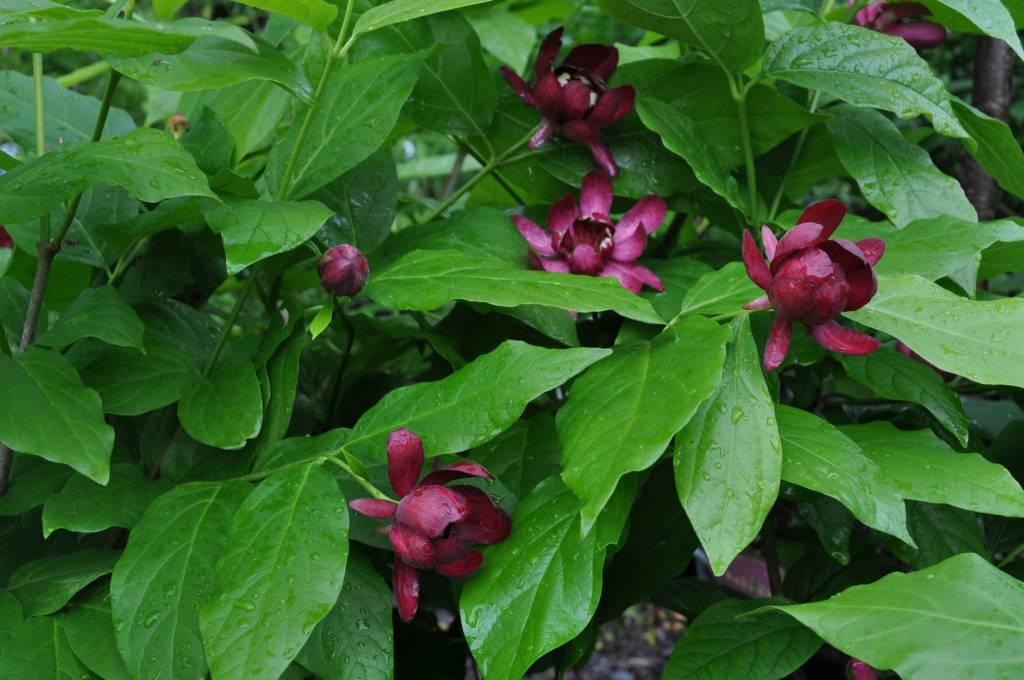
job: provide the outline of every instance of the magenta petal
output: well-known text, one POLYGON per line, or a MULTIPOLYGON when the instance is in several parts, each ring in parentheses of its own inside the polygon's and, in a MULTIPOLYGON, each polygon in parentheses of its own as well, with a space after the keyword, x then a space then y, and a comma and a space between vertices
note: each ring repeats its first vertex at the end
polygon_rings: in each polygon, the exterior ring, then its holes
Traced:
POLYGON ((421 486, 412 490, 399 504, 395 514, 395 521, 429 538, 439 537, 451 524, 464 518, 469 510, 461 496, 446 487, 435 485, 421 486))
POLYGON ((784 361, 788 352, 791 338, 791 322, 777 315, 773 323, 765 348, 763 362, 764 369, 769 372, 776 370, 784 361))
POLYGON ((570 194, 565 194, 550 207, 548 214, 548 225, 554 234, 560 236, 567 232, 572 226, 576 219, 580 217, 580 210, 574 197, 570 194))
POLYGON ((459 578, 469 576, 481 567, 484 561, 484 555, 478 551, 466 551, 456 560, 436 567, 435 571, 444 576, 451 578, 459 578))
POLYGON ((542 256, 553 257, 555 254, 551 244, 551 236, 539 226, 527 218, 516 214, 512 218, 515 225, 518 230, 533 251, 542 256))
POLYGON ((422 440, 408 428, 401 428, 390 433, 387 444, 388 474, 392 487, 399 497, 403 497, 411 491, 419 478, 424 462, 424 452, 422 440))
MULTIPOLYGON (((613 248, 611 252, 611 258, 619 262, 629 263, 641 256, 646 246, 647 240, 647 233, 642 229, 633 229, 632 236, 624 239, 616 238, 613 241, 613 248)), ((618 237, 618 232, 614 235, 618 237)))
POLYGON ((837 199, 827 199, 815 203, 806 208, 797 221, 798 225, 806 223, 813 223, 821 225, 824 229, 823 238, 828 238, 839 226, 846 213, 845 205, 837 199))
POLYGON ((881 259, 884 254, 885 248, 885 241, 880 238, 868 238, 856 242, 856 244, 863 254, 868 264, 873 266, 881 259))
POLYGON ((836 238, 822 242, 818 247, 829 255, 833 262, 839 264, 845 272, 846 271, 857 268, 869 266, 867 258, 857 245, 849 240, 836 238))
POLYGON ((399 557, 409 565, 419 568, 432 568, 436 563, 436 556, 434 548, 430 540, 426 537, 410 528, 400 524, 392 524, 388 534, 391 545, 399 557))
POLYGON ((580 199, 580 216, 584 218, 591 217, 595 215, 609 215, 613 199, 613 187, 610 179, 604 172, 591 172, 584 177, 581 184, 580 199))
POLYGON ((762 242, 767 259, 769 264, 774 258, 778 242, 774 234, 769 227, 765 225, 761 228, 762 242))
POLYGON ((541 123, 534 134, 531 137, 528 143, 528 148, 535 149, 539 148, 544 145, 557 130, 558 125, 548 118, 543 118, 541 123))
POLYGON ((603 260, 596 250, 592 246, 585 244, 580 244, 575 247, 570 256, 569 263, 571 271, 575 273, 590 275, 596 275, 601 272, 604 264, 603 260))
POLYGON ((590 88, 576 80, 571 80, 562 87, 562 93, 561 112, 562 120, 574 120, 582 118, 589 111, 591 104, 590 102, 591 92, 590 88))
POLYGON ((573 120, 565 123, 562 127, 563 134, 571 139, 582 142, 589 145, 601 141, 601 129, 586 120, 573 120))
POLYGON ((771 303, 768 295, 763 295, 743 305, 743 309, 751 311, 769 309, 771 308, 771 303))
POLYGON ((886 3, 881 1, 870 4, 856 13, 853 22, 858 25, 866 27, 871 27, 885 7, 886 3))
POLYGON ((620 263, 613 261, 608 261, 601 272, 601 276, 616 278, 623 287, 634 293, 639 293, 643 286, 642 281, 632 272, 632 265, 620 263))
POLYGON ((543 114, 547 118, 557 122, 562 120, 563 100, 563 90, 554 73, 548 72, 540 78, 534 87, 533 94, 537 107, 543 114))
POLYGON ((572 48, 562 63, 563 67, 571 67, 589 74, 598 76, 602 81, 608 81, 618 64, 618 50, 610 45, 600 44, 583 44, 572 48))
POLYGON ((506 66, 502 66, 500 69, 501 74, 521 99, 532 108, 535 104, 531 89, 527 83, 516 73, 506 66))
POLYGON ((502 541, 507 538, 511 530, 511 520, 508 514, 496 505, 488 494, 478 488, 462 485, 451 488, 462 495, 470 509, 465 519, 453 526, 453 536, 467 543, 479 543, 487 545, 492 545, 502 541))
POLYGON ((601 94, 587 118, 588 122, 600 128, 606 128, 617 122, 627 115, 634 107, 636 94, 633 87, 628 85, 608 90, 601 94))
POLYGON ((600 142, 594 142, 587 145, 595 161, 599 167, 611 177, 617 177, 619 174, 619 169, 610 151, 606 145, 600 142))
POLYGON ((660 278, 651 270, 641 265, 633 264, 631 266, 633 275, 639 279, 644 284, 660 292, 664 292, 664 286, 660 278))
POLYGON ((823 226, 817 223, 801 223, 785 233, 778 242, 775 254, 770 265, 770 269, 773 274, 777 272, 789 255, 798 251, 815 247, 826 240, 823 226))
POLYGON ((851 658, 850 665, 850 672, 851 680, 878 680, 878 676, 874 668, 865 662, 851 658))
POLYGON ((895 24, 884 30, 886 34, 900 37, 917 49, 926 49, 936 47, 944 43, 947 36, 945 28, 932 22, 922 21, 923 22, 895 24))
POLYGON ((744 229, 743 236, 742 255, 748 276, 752 281, 762 289, 767 291, 771 284, 772 277, 768 267, 757 246, 749 230, 744 229))
POLYGON ((365 498, 353 500, 349 502, 349 507, 361 514, 368 517, 379 519, 389 519, 393 518, 398 504, 388 500, 365 498))
POLYGON ((422 481, 420 485, 426 485, 431 484, 438 485, 442 485, 455 479, 471 477, 490 479, 495 478, 484 467, 476 463, 469 461, 459 461, 459 462, 446 466, 428 474, 422 481))
POLYGON ((657 196, 651 195, 641 199, 628 210, 616 226, 614 239, 629 238, 636 228, 642 226, 642 230, 648 234, 652 233, 659 228, 665 218, 667 207, 664 200, 657 196))
POLYGON ((809 325, 808 329, 816 342, 826 349, 834 352, 852 355, 865 355, 874 352, 880 345, 879 341, 873 337, 843 326, 832 320, 819 325, 809 325))
POLYGON ((846 277, 849 287, 849 291, 844 311, 854 311, 863 307, 870 301, 877 291, 878 285, 876 275, 871 267, 867 266, 847 271, 846 277))
POLYGON ((569 273, 570 269, 569 265, 566 261, 559 259, 550 259, 538 257, 531 253, 531 264, 548 272, 555 273, 569 273))
POLYGON ((545 74, 550 72, 555 59, 556 59, 561 48, 564 27, 557 27, 548 34, 542 41, 534 67, 535 75, 537 81, 545 74))
POLYGON ((416 569, 396 557, 394 562, 393 573, 393 586, 399 615, 402 621, 408 623, 413 619, 418 608, 419 596, 419 581, 416 569))
POLYGON ((438 539, 432 542, 435 552, 435 565, 450 563, 458 559, 467 549, 466 544, 461 540, 453 536, 446 538, 438 539))

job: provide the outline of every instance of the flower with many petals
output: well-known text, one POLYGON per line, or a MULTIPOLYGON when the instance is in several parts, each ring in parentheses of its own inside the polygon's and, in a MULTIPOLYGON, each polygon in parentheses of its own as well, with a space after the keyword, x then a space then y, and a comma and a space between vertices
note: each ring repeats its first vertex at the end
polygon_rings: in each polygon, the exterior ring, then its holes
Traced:
POLYGON ((610 217, 613 195, 612 182, 605 173, 594 171, 583 178, 579 206, 571 194, 563 195, 550 209, 548 215, 549 232, 523 216, 513 216, 514 223, 531 248, 531 263, 536 267, 552 272, 616 277, 623 286, 633 292, 639 292, 645 284, 659 291, 663 291, 663 285, 657 275, 647 268, 634 262, 645 250, 648 235, 660 226, 666 214, 666 204, 661 198, 653 195, 642 198, 615 224, 610 217))
POLYGON ((465 460, 436 470, 417 482, 424 463, 423 441, 410 430, 403 428, 390 433, 387 445, 388 471, 391 486, 400 498, 399 502, 372 498, 357 499, 349 502, 352 509, 368 517, 394 520, 388 529, 389 540, 395 551, 393 582, 399 614, 406 623, 415 616, 419 600, 419 581, 417 569, 432 569, 447 577, 468 577, 483 564, 484 554, 469 547, 473 544, 491 545, 503 540, 510 534, 511 522, 507 513, 496 506, 488 494, 475 487, 465 485, 445 486, 448 482, 471 477, 493 479, 492 475, 480 465, 465 460))
POLYGON ((827 350, 854 355, 864 355, 876 350, 880 343, 873 337, 839 325, 835 320, 842 312, 859 309, 869 302, 877 290, 877 281, 873 267, 884 254, 885 242, 877 238, 864 239, 856 243, 843 239, 829 239, 845 215, 845 207, 839 200, 830 199, 813 204, 802 213, 795 227, 777 241, 769 227, 762 227, 762 238, 768 262, 762 257, 749 230, 744 230, 742 253, 748 276, 768 294, 746 304, 747 309, 775 308, 776 315, 765 350, 763 364, 769 372, 779 367, 787 354, 791 336, 791 324, 795 321, 803 322, 815 340, 827 350))
POLYGON ((558 67, 552 68, 561 48, 563 28, 559 27, 546 36, 541 45, 534 67, 535 81, 530 85, 508 67, 502 67, 501 72, 511 86, 527 105, 540 110, 544 120, 528 144, 531 149, 539 148, 555 133, 560 131, 568 137, 586 144, 600 167, 612 177, 618 175, 618 168, 610 151, 602 141, 602 131, 627 115, 634 107, 635 91, 630 85, 609 89, 606 84, 618 65, 618 50, 612 46, 599 44, 585 44, 574 47, 558 67))
MULTIPOLYGON (((853 20, 855 24, 880 32, 903 38, 906 42, 918 49, 932 48, 942 44, 946 38, 946 28, 933 22, 917 19, 931 14, 930 10, 923 5, 913 2, 888 3, 880 1, 870 4, 857 12, 853 20)), ((856 0, 849 0, 850 7, 856 0)))

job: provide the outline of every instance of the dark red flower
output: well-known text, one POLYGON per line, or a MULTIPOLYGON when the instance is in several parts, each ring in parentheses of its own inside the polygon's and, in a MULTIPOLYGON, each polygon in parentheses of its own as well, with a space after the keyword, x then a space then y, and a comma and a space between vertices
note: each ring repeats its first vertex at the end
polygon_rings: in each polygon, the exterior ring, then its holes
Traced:
POLYGON ((878 288, 873 266, 883 256, 885 245, 883 239, 871 238, 854 243, 843 239, 829 239, 845 215, 845 207, 839 200, 830 199, 813 204, 802 213, 796 226, 777 241, 768 227, 762 227, 762 239, 768 259, 767 265, 748 230, 743 230, 743 258, 749 277, 768 294, 746 304, 745 309, 775 308, 776 316, 765 350, 763 364, 767 371, 775 370, 784 361, 790 342, 792 321, 803 322, 815 340, 827 350, 854 355, 863 355, 875 351, 880 344, 875 338, 840 325, 834 320, 843 312, 859 309, 870 301, 878 288))
POLYGON ((327 291, 339 296, 354 296, 362 290, 369 272, 367 260, 356 247, 348 244, 341 244, 331 248, 320 257, 317 263, 318 271, 322 287, 327 291))
POLYGON ((874 668, 868 664, 858 659, 851 658, 849 668, 849 677, 853 680, 878 680, 878 676, 874 668))
POLYGON ((585 44, 574 47, 558 67, 552 68, 561 48, 563 28, 559 27, 547 35, 541 45, 534 67, 535 81, 530 85, 508 67, 500 68, 503 76, 526 104, 539 110, 543 116, 542 124, 529 143, 531 150, 540 147, 555 133, 560 131, 568 137, 586 144, 590 149, 597 164, 613 177, 618 175, 618 168, 610 151, 602 141, 602 130, 617 122, 632 110, 635 100, 635 90, 630 86, 608 89, 606 84, 618 65, 618 50, 612 46, 599 44, 585 44))
POLYGON ((0 225, 0 248, 7 248, 9 249, 14 247, 13 240, 3 225, 0 225))
POLYGON ((647 196, 636 203, 616 224, 609 218, 613 197, 612 182, 604 173, 595 171, 583 178, 579 206, 571 194, 563 195, 550 209, 548 215, 549 232, 525 217, 513 216, 514 223, 531 248, 531 263, 536 267, 553 272, 616 277, 623 286, 633 292, 639 292, 645 284, 659 291, 663 290, 662 282, 652 271, 634 262, 645 250, 648 235, 660 226, 666 214, 666 203, 658 196, 647 196))
MULTIPOLYGON (((940 25, 926 20, 917 20, 918 17, 930 15, 930 10, 923 5, 913 2, 888 3, 883 2, 874 2, 857 12, 853 20, 855 24, 877 31, 902 38, 916 49, 932 48, 942 44, 946 38, 946 29, 940 25)), ((850 7, 856 0, 849 0, 850 7)))
POLYGON ((496 506, 489 495, 477 488, 465 485, 444 486, 447 482, 472 477, 493 479, 492 475, 480 465, 465 460, 433 471, 417 482, 424 463, 423 440, 405 428, 391 432, 387 446, 389 480, 400 502, 368 498, 352 500, 349 507, 361 514, 378 519, 393 519, 387 533, 395 553, 393 583, 400 618, 407 623, 415 616, 419 600, 419 582, 417 569, 432 569, 447 577, 468 577, 484 563, 483 553, 469 548, 471 544, 492 545, 505 539, 510 533, 511 521, 507 513, 496 506))

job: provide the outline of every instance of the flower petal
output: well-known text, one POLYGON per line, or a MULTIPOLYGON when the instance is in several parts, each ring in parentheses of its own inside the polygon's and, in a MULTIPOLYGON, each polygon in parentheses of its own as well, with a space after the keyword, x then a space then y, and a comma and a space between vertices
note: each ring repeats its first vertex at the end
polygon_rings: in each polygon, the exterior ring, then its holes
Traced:
POLYGON ((432 568, 436 563, 436 555, 432 543, 428 538, 408 527, 396 523, 391 526, 388 534, 390 543, 399 557, 409 565, 419 568, 432 568))
POLYGON ((644 266, 636 264, 631 264, 632 272, 642 283, 660 292, 664 292, 664 286, 660 278, 651 270, 644 266))
POLYGON ((590 109, 591 103, 591 89, 582 83, 576 80, 571 80, 562 87, 561 120, 566 121, 579 119, 583 118, 590 109))
POLYGON ((617 262, 630 263, 642 255, 647 243, 647 235, 644 229, 640 228, 634 228, 631 236, 623 239, 618 237, 618 231, 616 231, 613 241, 613 248, 611 252, 611 258, 617 262))
POLYGON ((444 576, 451 578, 459 578, 469 576, 481 567, 484 561, 484 555, 478 551, 466 551, 460 558, 452 562, 435 567, 435 571, 444 576))
POLYGON ((508 514, 494 503, 492 498, 485 492, 475 487, 463 485, 450 487, 462 495, 470 509, 465 519, 455 525, 452 532, 453 536, 467 543, 481 543, 487 545, 492 545, 502 541, 507 538, 511 530, 511 520, 508 514))
POLYGON ((561 128, 564 135, 572 139, 588 144, 599 142, 602 136, 600 128, 594 125, 587 120, 573 120, 565 123, 561 128))
POLYGON ((839 226, 846 213, 845 205, 837 199, 827 199, 815 203, 806 208, 797 221, 798 225, 806 223, 813 223, 821 225, 824 229, 823 238, 828 238, 839 226))
POLYGON ((570 269, 569 264, 565 261, 561 259, 552 259, 542 258, 532 253, 530 255, 530 262, 535 268, 539 268, 552 273, 569 273, 570 269))
POLYGON ((599 167, 611 177, 617 177, 619 173, 619 169, 610 151, 606 145, 600 142, 592 142, 587 144, 595 161, 599 167))
POLYGON ((777 272, 789 255, 798 251, 814 247, 825 241, 827 237, 823 236, 824 227, 817 223, 802 223, 787 232, 779 239, 775 254, 771 262, 770 269, 773 274, 777 272))
POLYGON ((643 285, 642 281, 632 272, 632 265, 613 261, 608 261, 599 275, 607 277, 615 277, 624 288, 634 293, 639 293, 643 285))
POLYGON ((869 266, 868 262, 864 254, 856 244, 848 240, 836 238, 825 241, 818 246, 819 248, 827 253, 834 263, 839 264, 844 271, 869 266))
POLYGON ((429 538, 439 537, 451 524, 464 518, 470 510, 461 496, 446 487, 435 485, 419 485, 399 502, 395 515, 395 521, 429 538))
POLYGON ((868 238, 856 242, 856 244, 863 254, 869 265, 875 265, 881 258, 884 254, 885 248, 885 241, 880 238, 868 238))
POLYGON ((767 291, 770 286, 772 279, 771 273, 754 240, 749 230, 744 229, 743 235, 742 256, 748 276, 752 281, 762 289, 767 291))
POLYGON ((769 263, 774 259, 778 241, 771 229, 767 225, 763 225, 761 230, 762 242, 767 259, 769 263))
POLYGON ((925 49, 937 47, 945 42, 947 35, 945 28, 932 22, 922 21, 913 23, 897 23, 885 29, 884 33, 902 38, 912 46, 918 49, 925 49))
POLYGON ((398 612, 402 621, 408 623, 413 619, 418 608, 419 596, 419 581, 416 569, 396 557, 393 569, 393 586, 398 612))
POLYGON ((572 48, 562 63, 563 68, 568 66, 598 77, 603 81, 608 81, 618 64, 618 50, 610 45, 600 44, 582 44, 572 48))
POLYGON ((394 517, 398 504, 388 500, 366 498, 352 500, 349 503, 350 508, 359 513, 365 516, 378 519, 390 519, 394 517))
POLYGON ((536 131, 531 137, 527 146, 531 149, 537 149, 544 145, 558 129, 558 125, 548 118, 543 118, 536 131))
POLYGON ((519 232, 527 242, 532 250, 538 254, 552 258, 555 254, 551 244, 551 236, 537 224, 525 217, 518 215, 513 215, 512 219, 519 232))
POLYGON ((580 244, 575 247, 570 255, 569 261, 570 269, 573 273, 591 275, 596 275, 600 273, 604 265, 604 261, 598 253, 592 246, 585 244, 580 244))
POLYGON ((770 372, 776 370, 784 361, 788 352, 791 338, 791 324, 789 320, 776 315, 765 348, 763 359, 763 370, 770 372))
POLYGON ((550 32, 542 41, 534 67, 535 76, 538 81, 543 75, 551 72, 551 68, 561 48, 564 28, 560 26, 550 32))
POLYGON ((522 100, 529 106, 533 107, 535 104, 530 86, 517 74, 511 69, 506 66, 501 66, 500 72, 508 83, 522 100))
POLYGON ((768 295, 763 295, 743 305, 743 309, 752 311, 757 310, 771 309, 771 303, 768 295))
POLYGON ((435 484, 436 485, 442 485, 452 480, 470 477, 489 479, 494 479, 493 475, 487 471, 484 467, 471 461, 460 461, 451 465, 443 467, 435 471, 430 473, 422 480, 421 485, 435 484))
POLYGON ((388 474, 392 487, 401 499, 414 488, 422 470, 424 462, 424 452, 422 440, 406 427, 390 432, 387 444, 388 474))
POLYGON ((457 560, 467 550, 466 543, 453 536, 432 541, 435 552, 435 564, 445 564, 457 560))
POLYGON ((580 194, 580 216, 584 218, 591 217, 595 215, 609 215, 613 199, 613 187, 610 179, 605 173, 596 171, 587 174, 582 180, 580 194))
POLYGON ((873 337, 843 326, 833 320, 819 325, 811 325, 807 327, 816 342, 826 349, 835 352, 852 355, 865 355, 874 352, 880 345, 879 341, 873 337))
POLYGON ((846 272, 846 277, 849 287, 849 291, 844 311, 854 311, 861 308, 871 300, 877 291, 877 278, 873 270, 869 265, 846 272))
POLYGON ((548 226, 556 236, 561 236, 567 232, 572 226, 576 219, 580 217, 580 210, 573 195, 569 194, 565 194, 550 207, 548 214, 548 226))
POLYGON ((588 122, 600 128, 609 127, 623 118, 634 108, 636 94, 633 87, 627 85, 605 91, 600 97, 587 118, 588 122))
POLYGON ((617 224, 614 236, 616 240, 630 237, 632 231, 642 226, 642 230, 648 234, 652 233, 657 230, 665 219, 667 208, 664 200, 658 196, 650 195, 642 198, 629 209, 617 224))
POLYGON ((557 122, 561 120, 563 108, 563 90, 554 73, 548 72, 540 78, 534 87, 533 94, 537 107, 543 114, 547 118, 557 122))

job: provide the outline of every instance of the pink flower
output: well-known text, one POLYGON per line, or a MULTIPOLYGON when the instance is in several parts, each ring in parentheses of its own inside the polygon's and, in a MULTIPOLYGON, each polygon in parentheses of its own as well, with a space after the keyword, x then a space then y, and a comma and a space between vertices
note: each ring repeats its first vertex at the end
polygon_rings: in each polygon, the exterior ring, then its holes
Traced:
POLYGON ((785 360, 791 337, 791 324, 795 321, 803 322, 815 340, 827 350, 860 356, 875 351, 880 344, 875 338, 839 325, 835 320, 842 312, 860 309, 874 296, 878 284, 872 267, 883 256, 885 245, 883 239, 871 238, 854 243, 843 239, 829 239, 845 215, 845 208, 839 200, 831 199, 813 204, 802 213, 796 226, 777 241, 768 227, 762 227, 762 238, 768 259, 767 265, 748 230, 743 230, 743 258, 748 276, 768 294, 746 304, 745 309, 775 308, 776 315, 766 347, 763 362, 766 371, 775 370, 785 360))
POLYGON ((348 244, 341 244, 331 248, 322 255, 317 262, 318 271, 322 287, 327 291, 337 296, 354 296, 362 290, 369 272, 367 260, 356 247, 348 244))
POLYGON ((560 65, 552 71, 552 66, 560 51, 563 28, 559 27, 546 36, 541 45, 534 67, 535 82, 530 85, 506 66, 501 69, 503 76, 526 104, 539 110, 543 116, 542 124, 528 144, 531 149, 539 148, 556 132, 560 131, 568 137, 586 144, 590 149, 597 164, 613 177, 618 175, 618 168, 609 150, 602 142, 602 130, 617 122, 632 110, 635 99, 635 91, 630 85, 609 89, 605 86, 618 65, 618 52, 612 45, 586 44, 575 46, 560 65))
POLYGON ((615 224, 609 216, 613 199, 612 181, 603 172, 594 171, 583 178, 578 206, 571 193, 564 195, 549 209, 548 218, 550 233, 525 217, 513 216, 514 223, 531 248, 531 264, 550 272, 616 277, 623 286, 636 294, 645 284, 659 291, 665 288, 654 272, 634 262, 645 250, 648 235, 659 227, 666 215, 666 204, 661 198, 651 195, 640 200, 615 224))
POLYGON ((14 247, 13 240, 10 235, 6 230, 3 225, 0 225, 0 248, 6 248, 10 249, 14 247))
POLYGON ((470 544, 492 545, 503 540, 510 534, 511 521, 507 513, 496 506, 490 496, 475 487, 460 485, 445 487, 446 482, 469 477, 494 478, 483 466, 464 461, 433 471, 417 482, 424 462, 423 440, 409 430, 404 428, 391 432, 387 443, 388 473, 392 487, 400 498, 399 502, 370 498, 359 499, 349 502, 352 509, 368 517, 394 520, 387 531, 395 553, 393 583, 400 617, 407 623, 415 616, 419 600, 419 581, 417 569, 432 569, 447 577, 468 577, 483 564, 484 554, 469 548, 470 544))
MULTIPOLYGON (((923 5, 912 2, 889 3, 883 2, 874 2, 857 12, 853 20, 855 24, 877 31, 902 38, 916 49, 932 48, 942 44, 946 38, 945 27, 929 21, 905 21, 930 14, 930 10, 923 5)), ((852 6, 856 0, 849 0, 848 4, 852 6)))
POLYGON ((849 675, 852 680, 878 680, 878 676, 874 668, 868 664, 857 659, 850 658, 849 675))

